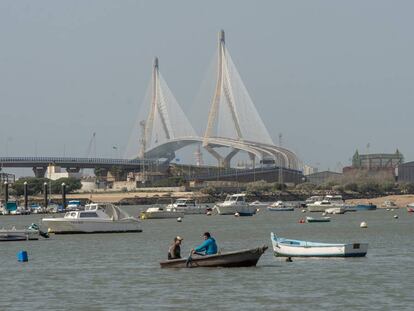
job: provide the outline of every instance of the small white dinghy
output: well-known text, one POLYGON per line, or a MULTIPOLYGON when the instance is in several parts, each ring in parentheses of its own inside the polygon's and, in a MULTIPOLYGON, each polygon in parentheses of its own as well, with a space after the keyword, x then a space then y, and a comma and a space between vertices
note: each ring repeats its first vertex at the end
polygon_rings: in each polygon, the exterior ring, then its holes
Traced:
POLYGON ((357 243, 339 244, 323 243, 289 239, 278 237, 272 232, 271 237, 272 244, 275 256, 288 257, 362 257, 366 256, 368 248, 368 243, 357 243))

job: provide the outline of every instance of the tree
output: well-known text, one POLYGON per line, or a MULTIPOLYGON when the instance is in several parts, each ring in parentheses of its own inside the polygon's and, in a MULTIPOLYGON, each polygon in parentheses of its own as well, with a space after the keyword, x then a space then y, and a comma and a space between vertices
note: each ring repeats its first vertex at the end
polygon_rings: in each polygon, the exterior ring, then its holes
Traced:
POLYGON ((56 194, 61 193, 62 185, 62 183, 65 183, 66 187, 66 192, 69 193, 73 192, 77 190, 81 189, 82 185, 80 180, 70 177, 68 178, 61 178, 57 180, 52 181, 51 184, 52 193, 56 194))
POLYGON ((47 184, 50 180, 46 178, 26 177, 25 178, 21 178, 16 181, 15 182, 12 186, 16 193, 16 195, 23 195, 24 193, 24 182, 27 182, 28 191, 28 195, 34 195, 39 194, 43 192, 43 186, 46 181, 47 184))

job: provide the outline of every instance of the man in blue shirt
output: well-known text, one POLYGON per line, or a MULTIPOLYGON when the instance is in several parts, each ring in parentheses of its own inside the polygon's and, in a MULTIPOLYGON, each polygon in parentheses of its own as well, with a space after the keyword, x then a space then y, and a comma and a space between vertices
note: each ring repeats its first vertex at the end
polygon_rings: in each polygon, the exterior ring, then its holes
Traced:
POLYGON ((204 251, 204 255, 212 255, 217 253, 217 249, 218 249, 215 239, 212 237, 211 236, 209 232, 205 232, 203 235, 205 241, 200 245, 194 249, 192 249, 192 253, 203 253, 204 251))

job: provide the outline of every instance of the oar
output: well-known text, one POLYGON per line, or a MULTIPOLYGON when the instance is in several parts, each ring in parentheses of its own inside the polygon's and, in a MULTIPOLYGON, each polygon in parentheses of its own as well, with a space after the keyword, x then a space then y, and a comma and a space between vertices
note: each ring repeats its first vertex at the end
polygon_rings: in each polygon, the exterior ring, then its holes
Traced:
POLYGON ((196 252, 192 253, 192 251, 190 251, 190 253, 188 257, 187 256, 186 265, 187 269, 190 265, 191 268, 192 264, 192 256, 193 254, 201 256, 205 256, 205 254, 196 252))
POLYGON ((186 264, 187 269, 190 265, 191 267, 192 257, 192 251, 190 251, 189 256, 187 257, 186 264))

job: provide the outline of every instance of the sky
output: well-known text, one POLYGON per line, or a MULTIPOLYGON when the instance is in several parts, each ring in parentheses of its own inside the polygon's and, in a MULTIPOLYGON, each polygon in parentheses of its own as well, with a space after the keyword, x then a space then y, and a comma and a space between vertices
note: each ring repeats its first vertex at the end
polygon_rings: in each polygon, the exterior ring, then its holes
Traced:
POLYGON ((195 128, 201 134, 207 123, 208 104, 199 104, 200 89, 217 48, 217 32, 223 28, 226 33, 226 44, 255 105, 275 144, 281 132, 284 146, 296 152, 303 162, 324 169, 336 170, 347 165, 356 149, 362 152, 394 152, 397 147, 409 162, 414 160, 414 148, 412 142, 414 102, 414 36, 413 1, 356 1, 213 1, 129 1, 101 0, 45 1, 1 0, 0 7, 0 156, 87 156, 92 134, 96 133, 96 155, 104 157, 117 157, 123 154, 145 97, 154 56, 160 57, 160 69, 170 88, 195 128))

